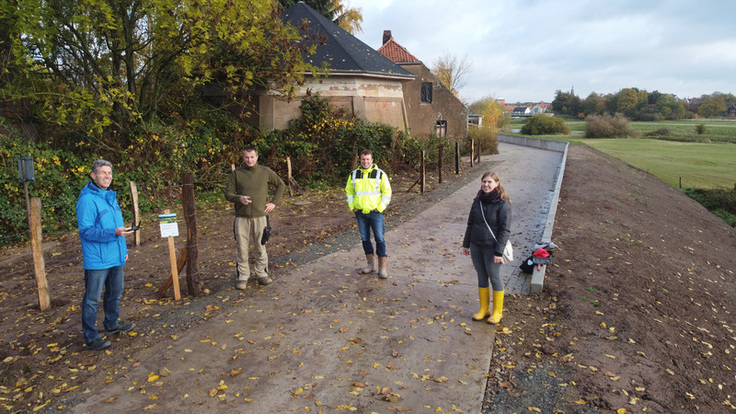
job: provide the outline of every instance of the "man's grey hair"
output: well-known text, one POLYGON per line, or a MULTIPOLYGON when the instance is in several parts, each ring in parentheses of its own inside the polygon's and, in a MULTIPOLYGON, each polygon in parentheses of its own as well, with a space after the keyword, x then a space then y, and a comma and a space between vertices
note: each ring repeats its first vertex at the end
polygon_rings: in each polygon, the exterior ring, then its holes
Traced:
POLYGON ((106 160, 100 159, 97 160, 92 163, 92 173, 97 173, 98 168, 102 166, 107 166, 111 168, 112 170, 112 163, 106 160))

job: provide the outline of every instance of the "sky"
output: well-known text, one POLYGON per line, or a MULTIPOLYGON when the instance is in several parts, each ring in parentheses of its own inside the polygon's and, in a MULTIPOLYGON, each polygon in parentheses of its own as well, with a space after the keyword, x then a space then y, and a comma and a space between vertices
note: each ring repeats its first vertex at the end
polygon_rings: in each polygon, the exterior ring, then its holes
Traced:
POLYGON ((698 97, 716 92, 736 94, 736 0, 524 0, 345 0, 347 6, 362 9, 362 31, 355 36, 374 49, 381 47, 383 30, 391 30, 394 40, 429 67, 441 56, 450 55, 467 60, 471 66, 466 85, 459 90, 459 97, 469 103, 490 96, 510 103, 552 101, 557 90, 573 93, 584 100, 590 93, 614 94, 626 87, 674 94, 680 98, 698 97))

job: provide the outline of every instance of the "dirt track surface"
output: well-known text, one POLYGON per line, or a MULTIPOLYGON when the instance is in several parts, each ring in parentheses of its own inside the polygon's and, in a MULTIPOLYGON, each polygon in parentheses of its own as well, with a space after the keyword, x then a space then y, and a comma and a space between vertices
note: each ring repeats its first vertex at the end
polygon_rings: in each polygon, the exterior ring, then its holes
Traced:
MULTIPOLYGON (((35 308, 34 283, 29 258, 16 250, 0 256, 0 306, 3 335, 0 339, 0 402, 10 411, 96 412, 102 410, 200 411, 211 412, 268 407, 268 411, 359 412, 550 412, 639 412, 728 412, 732 410, 736 335, 733 328, 736 233, 691 200, 647 174, 585 147, 571 147, 553 239, 560 246, 540 296, 509 295, 499 329, 468 321, 478 304, 473 282, 452 275, 469 271, 451 241, 422 239, 394 240, 396 255, 420 245, 442 265, 433 267, 422 262, 396 271, 388 281, 354 276, 360 263, 353 219, 345 210, 342 193, 310 194, 307 207, 286 201, 274 221, 280 223, 270 246, 275 284, 239 292, 232 289, 233 251, 230 205, 211 205, 199 211, 201 271, 208 294, 195 300, 153 299, 168 267, 167 249, 154 230, 144 234, 144 245, 132 250, 121 314, 140 325, 135 336, 115 337, 109 352, 90 352, 80 346, 79 314, 81 262, 78 240, 71 234, 49 248, 45 256, 55 308, 43 314, 35 308), (330 255, 343 257, 332 266, 308 259, 330 255), (432 396, 454 394, 470 401, 432 400, 432 396), (410 395, 426 396, 422 404, 412 402, 410 395)), ((396 201, 386 222, 398 231, 419 214, 479 178, 480 168, 456 177, 445 172, 445 182, 424 195, 401 194, 417 177, 392 177, 396 201)), ((518 228, 517 252, 533 229, 518 228)), ((467 216, 467 205, 455 215, 467 216)))

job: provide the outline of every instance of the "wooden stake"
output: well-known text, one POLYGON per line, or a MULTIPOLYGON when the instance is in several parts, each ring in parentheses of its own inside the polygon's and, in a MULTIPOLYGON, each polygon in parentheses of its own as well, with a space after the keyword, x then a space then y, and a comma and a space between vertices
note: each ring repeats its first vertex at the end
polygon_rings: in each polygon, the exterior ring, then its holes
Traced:
POLYGON ((42 249, 42 235, 41 212, 42 203, 40 198, 34 196, 31 200, 31 210, 30 219, 31 227, 30 231, 32 251, 34 266, 34 271, 37 284, 40 310, 45 311, 51 307, 49 293, 48 285, 45 268, 45 262, 42 249))
POLYGON ((474 165, 475 153, 475 147, 474 140, 471 139, 470 144, 471 142, 471 150, 470 165, 471 169, 474 165))
POLYGON ((460 157, 459 142, 456 142, 455 145, 455 173, 456 175, 459 174, 459 161, 460 157))
POLYGON ((293 188, 296 188, 297 192, 301 193, 301 188, 293 177, 292 175, 292 171, 291 160, 290 156, 287 156, 287 180, 289 188, 290 193, 293 197, 293 188))
POLYGON ((175 246, 174 242, 173 237, 168 237, 168 242, 171 266, 172 268, 171 272, 174 290, 174 297, 176 301, 181 299, 179 284, 178 270, 176 261, 175 246))
POLYGON ((420 194, 423 194, 425 190, 426 177, 425 158, 425 152, 423 149, 421 152, 421 174, 420 178, 421 182, 420 189, 420 194))
POLYGON ((292 171, 291 160, 290 156, 286 157, 287 166, 287 170, 288 184, 290 193, 293 197, 292 180, 293 180, 292 175, 292 171))
POLYGON ((440 185, 443 181, 442 174, 443 166, 444 148, 444 144, 439 146, 438 153, 438 172, 439 176, 438 178, 438 182, 440 185))
MULTIPOLYGON (((138 225, 140 222, 140 211, 138 199, 138 193, 136 184, 134 181, 130 181, 130 186, 132 203, 133 215, 133 225, 138 225)), ((140 246, 141 242, 141 235, 139 230, 134 232, 134 242, 135 246, 140 246)))
MULTIPOLYGON (((174 291, 174 299, 179 300, 181 299, 179 283, 179 270, 177 266, 177 261, 175 249, 175 245, 173 237, 168 237, 168 243, 170 259, 171 269, 171 273, 174 291)), ((168 214, 171 212, 168 210, 164 210, 164 214, 168 214)))
MULTIPOLYGON (((173 284, 173 276, 171 272, 168 277, 158 291, 156 295, 158 299, 163 298, 168 290, 173 284)), ((188 257, 188 253, 186 248, 180 252, 176 264, 177 273, 180 273, 184 268, 186 264, 188 257)))

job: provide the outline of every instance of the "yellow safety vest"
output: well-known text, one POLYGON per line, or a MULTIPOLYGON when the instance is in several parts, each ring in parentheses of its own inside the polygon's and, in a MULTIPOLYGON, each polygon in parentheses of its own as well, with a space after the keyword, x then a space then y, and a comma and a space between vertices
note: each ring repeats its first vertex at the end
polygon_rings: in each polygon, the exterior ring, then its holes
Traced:
POLYGON ((353 171, 348 179, 345 189, 346 191, 348 206, 350 210, 357 209, 362 211, 366 214, 371 211, 375 210, 379 212, 383 212, 391 201, 392 190, 389 181, 388 176, 374 164, 370 169, 359 168, 353 171))

